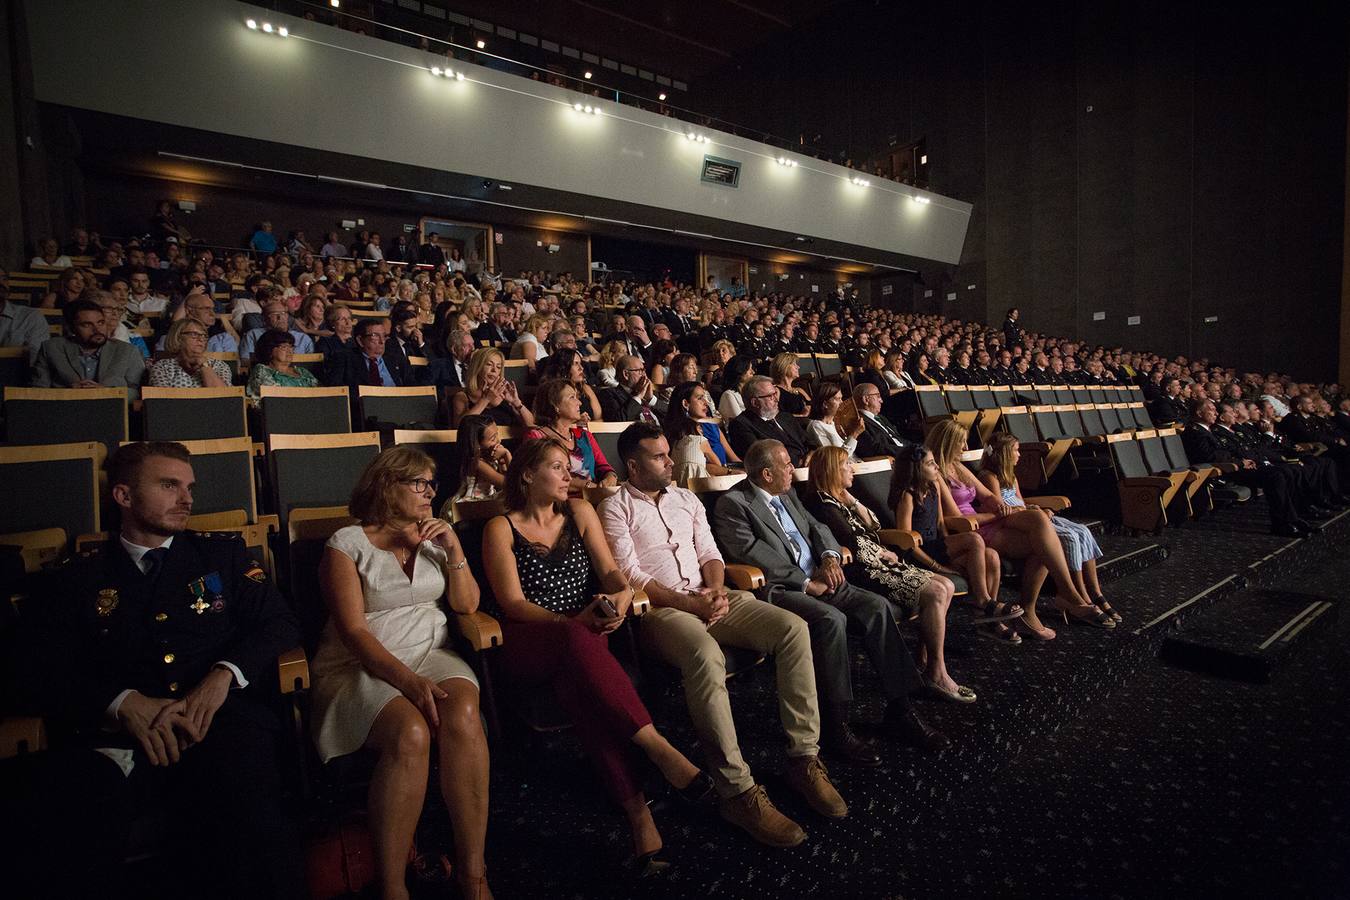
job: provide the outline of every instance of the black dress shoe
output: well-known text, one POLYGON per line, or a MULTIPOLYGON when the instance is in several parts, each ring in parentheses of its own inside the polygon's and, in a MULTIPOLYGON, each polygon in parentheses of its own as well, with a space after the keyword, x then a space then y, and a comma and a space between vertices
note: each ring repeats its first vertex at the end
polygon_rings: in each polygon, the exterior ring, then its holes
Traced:
POLYGON ((1313 504, 1308 506, 1301 514, 1314 518, 1329 518, 1335 514, 1334 511, 1317 504, 1313 504))
POLYGON ((823 736, 821 750, 834 760, 862 767, 875 767, 881 765, 881 758, 871 743, 860 738, 853 732, 846 722, 832 725, 823 736))
POLYGON ((888 705, 883 722, 884 731, 909 745, 914 746, 926 752, 936 752, 951 747, 951 741, 943 734, 925 723, 909 705, 900 705, 893 702, 888 705))
POLYGON ((1299 528, 1310 534, 1323 531, 1325 527, 1324 523, 1320 522, 1310 522, 1303 519, 1299 519, 1293 524, 1299 528))
POLYGON ((1299 528, 1292 524, 1287 524, 1271 528, 1271 535, 1292 538, 1299 538, 1306 537, 1309 533, 1307 530, 1299 528))

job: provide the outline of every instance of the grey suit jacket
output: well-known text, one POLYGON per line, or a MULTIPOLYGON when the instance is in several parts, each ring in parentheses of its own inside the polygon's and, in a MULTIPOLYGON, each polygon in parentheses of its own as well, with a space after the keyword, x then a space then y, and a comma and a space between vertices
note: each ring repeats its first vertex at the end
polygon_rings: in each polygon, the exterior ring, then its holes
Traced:
MULTIPOLYGON (((76 344, 64 337, 54 337, 45 342, 39 352, 32 375, 32 386, 37 387, 69 387, 84 379, 84 373, 78 361, 79 350, 76 344)), ((105 343, 100 355, 96 379, 103 387, 127 387, 129 400, 138 399, 145 372, 144 359, 136 348, 126 342, 110 340, 105 343)))
MULTIPOLYGON (((739 483, 718 500, 712 525, 717 542, 730 562, 749 564, 763 570, 768 595, 777 590, 801 591, 810 574, 802 571, 798 564, 797 555, 776 517, 750 482, 746 480, 739 483)), ((793 490, 780 497, 801 534, 810 542, 813 555, 819 563, 827 553, 839 554, 839 546, 829 529, 808 513, 793 490)))

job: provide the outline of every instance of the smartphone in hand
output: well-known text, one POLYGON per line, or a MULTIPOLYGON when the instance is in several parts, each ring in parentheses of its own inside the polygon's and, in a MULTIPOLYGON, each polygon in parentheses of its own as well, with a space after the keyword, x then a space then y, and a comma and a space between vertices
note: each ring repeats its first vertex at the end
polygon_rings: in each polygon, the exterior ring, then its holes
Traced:
POLYGON ((610 619, 617 617, 618 613, 617 609, 611 600, 606 597, 600 597, 596 603, 596 613, 598 617, 610 619))

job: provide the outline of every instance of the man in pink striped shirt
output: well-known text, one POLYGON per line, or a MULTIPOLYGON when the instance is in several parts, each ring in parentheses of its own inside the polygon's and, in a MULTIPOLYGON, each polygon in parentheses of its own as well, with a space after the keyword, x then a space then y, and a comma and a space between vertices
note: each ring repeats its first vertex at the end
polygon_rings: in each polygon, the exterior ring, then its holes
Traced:
POLYGON ((775 658, 780 714, 788 738, 789 782, 818 814, 841 819, 848 811, 818 757, 820 721, 809 635, 803 619, 790 612, 757 599, 752 593, 725 589, 723 559, 715 544, 702 503, 691 491, 672 485, 673 467, 667 440, 657 427, 635 422, 619 438, 618 454, 626 462, 629 480, 599 506, 599 515, 617 563, 633 587, 644 589, 654 606, 641 625, 642 646, 682 672, 687 702, 716 787, 720 815, 769 846, 793 847, 806 838, 801 827, 774 807, 763 787, 756 783, 740 751, 726 688, 726 663, 722 646, 743 647, 775 658))

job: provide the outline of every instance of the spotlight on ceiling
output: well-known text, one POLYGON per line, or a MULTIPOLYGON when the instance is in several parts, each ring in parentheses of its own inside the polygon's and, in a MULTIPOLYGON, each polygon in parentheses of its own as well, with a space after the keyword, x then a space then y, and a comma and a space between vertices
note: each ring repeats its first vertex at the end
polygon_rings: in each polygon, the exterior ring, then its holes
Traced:
POLYGON ((850 182, 855 185, 861 187, 866 187, 870 185, 870 181, 867 179, 857 175, 850 177, 850 182))
POLYGON ((584 78, 589 80, 593 77, 593 73, 589 70, 584 72, 584 78))
POLYGON ((330 6, 333 8, 340 8, 340 0, 330 0, 330 6))
POLYGON ((268 33, 272 33, 274 29, 271 23, 264 23, 262 27, 264 32, 268 33))
POLYGON ((278 29, 278 35, 284 38, 289 36, 289 31, 287 27, 283 26, 278 29))
POLYGON ((930 205, 932 201, 929 197, 915 195, 911 198, 914 203, 924 205, 930 205))
POLYGON ((258 27, 258 22, 254 19, 251 18, 246 20, 245 26, 251 30, 256 30, 258 27))
POLYGON ((481 49, 485 49, 486 45, 485 41, 481 39, 476 41, 476 47, 481 50, 481 49))
POLYGON ((443 75, 443 71, 441 67, 437 66, 433 66, 430 70, 432 74, 439 77, 443 75))
POLYGON ((465 80, 465 75, 461 70, 460 72, 456 72, 454 76, 456 80, 461 81, 465 80))
POLYGON ((781 166, 790 168, 798 165, 797 161, 783 156, 776 157, 776 163, 781 166))
POLYGON ((666 93, 662 92, 658 96, 658 101, 666 101, 667 97, 666 93))
POLYGON ((572 108, 576 111, 580 113, 597 116, 601 114, 601 110, 598 106, 589 104, 584 104, 580 102, 575 102, 572 108))
POLYGON ((697 139, 697 135, 691 131, 687 131, 685 134, 686 139, 692 142, 697 139))

